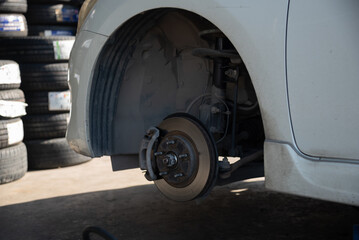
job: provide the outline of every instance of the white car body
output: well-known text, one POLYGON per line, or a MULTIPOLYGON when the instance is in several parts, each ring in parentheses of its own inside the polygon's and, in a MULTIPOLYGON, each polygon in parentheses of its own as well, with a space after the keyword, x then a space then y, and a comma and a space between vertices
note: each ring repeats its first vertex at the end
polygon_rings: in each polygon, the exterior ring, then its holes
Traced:
MULTIPOLYGON (((165 0, 98 0, 87 17, 79 32, 71 55, 69 79, 72 93, 71 118, 67 134, 67 138, 72 148, 78 152, 90 156, 137 153, 138 146, 127 141, 128 135, 120 136, 116 140, 122 143, 123 148, 115 152, 94 150, 90 130, 91 121, 90 111, 96 105, 89 99, 93 88, 93 77, 99 56, 109 38, 130 19, 147 11, 160 8, 169 8, 185 10, 205 18, 221 30, 232 43, 240 55, 249 73, 259 102, 265 133, 264 156, 266 187, 273 190, 359 206, 359 46, 359 2, 354 0, 320 0, 316 1, 302 0, 183 0, 179 1, 165 0)), ((122 127, 140 129, 134 139, 138 140, 149 126, 146 122, 134 119, 122 122, 122 127), (130 125, 133 120, 134 127, 130 125)))

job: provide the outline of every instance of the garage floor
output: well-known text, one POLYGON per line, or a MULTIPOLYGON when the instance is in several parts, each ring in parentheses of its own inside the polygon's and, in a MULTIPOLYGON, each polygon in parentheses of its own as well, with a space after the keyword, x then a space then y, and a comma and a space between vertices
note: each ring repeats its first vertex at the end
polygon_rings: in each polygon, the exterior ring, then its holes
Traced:
POLYGON ((241 239, 352 239, 353 225, 359 223, 359 210, 349 206, 271 192, 264 189, 264 178, 256 178, 216 187, 209 197, 200 202, 179 203, 168 200, 161 195, 153 184, 145 180, 139 169, 134 169, 112 172, 110 159, 106 157, 80 165, 61 169, 28 172, 25 177, 15 182, 0 186, 0 238, 5 240, 80 239, 82 230, 87 226, 95 225, 103 227, 119 239, 241 239))

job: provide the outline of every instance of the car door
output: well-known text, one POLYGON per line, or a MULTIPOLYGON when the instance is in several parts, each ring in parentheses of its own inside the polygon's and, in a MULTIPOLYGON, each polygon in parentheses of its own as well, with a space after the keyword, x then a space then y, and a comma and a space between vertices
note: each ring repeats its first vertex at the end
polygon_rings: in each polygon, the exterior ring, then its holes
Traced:
POLYGON ((287 78, 290 113, 295 141, 300 151, 306 155, 342 161, 358 161, 359 157, 359 20, 359 0, 292 0, 289 5, 287 39, 287 78))

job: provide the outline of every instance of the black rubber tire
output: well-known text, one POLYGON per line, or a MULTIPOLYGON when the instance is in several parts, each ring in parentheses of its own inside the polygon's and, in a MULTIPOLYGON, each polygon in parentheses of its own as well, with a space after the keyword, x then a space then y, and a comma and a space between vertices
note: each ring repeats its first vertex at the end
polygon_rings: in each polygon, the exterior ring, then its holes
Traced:
POLYGON ((75 36, 76 34, 76 27, 72 26, 60 26, 34 25, 29 25, 28 28, 28 35, 31 36, 75 36))
POLYGON ((29 24, 62 24, 74 25, 78 22, 78 18, 79 8, 75 6, 62 4, 32 4, 28 6, 28 10, 26 14, 27 19, 29 24))
POLYGON ((4 120, 0 120, 0 149, 4 148, 20 143, 23 139, 23 132, 22 122, 20 118, 13 118, 15 119, 4 120), (9 124, 17 124, 15 123, 20 123, 20 125, 22 128, 22 129, 18 129, 20 135, 21 133, 22 137, 22 138, 20 138, 15 142, 9 143, 9 131, 10 129, 8 127, 9 124))
POLYGON ((0 100, 17 101, 21 102, 25 102, 25 98, 24 93, 22 90, 18 89, 14 89, 12 90, 6 90, 0 91, 0 100))
POLYGON ((25 91, 37 91, 68 90, 69 88, 67 79, 68 69, 68 63, 57 63, 55 64, 21 64, 20 66, 22 82, 21 83, 21 88, 25 91))
POLYGON ((27 1, 25 0, 0 0, 0 12, 9 13, 26 13, 27 9, 27 1))
POLYGON ((83 4, 84 0, 28 0, 28 3, 33 4, 64 4, 68 4, 76 6, 81 6, 83 4))
POLYGON ((26 172, 28 167, 26 147, 24 143, 20 143, 20 144, 10 147, 2 149, 0 149, 0 184, 11 182, 20 178, 24 176, 26 172))
POLYGON ((16 62, 8 60, 0 60, 0 76, 4 79, 0 79, 0 89, 1 90, 16 89, 20 87, 20 82, 21 82, 19 65, 16 62), (16 83, 14 83, 14 80, 16 80, 16 83))
POLYGON ((0 59, 8 59, 13 60, 19 63, 49 63, 64 62, 68 62, 69 58, 69 54, 64 55, 60 56, 59 55, 54 46, 63 41, 67 41, 69 45, 73 44, 75 37, 69 36, 57 36, 47 37, 34 36, 30 37, 4 38, 0 39, 0 59))
POLYGON ((78 154, 70 148, 65 138, 53 138, 55 139, 42 140, 25 141, 27 147, 28 153, 28 157, 29 169, 47 169, 63 167, 75 165, 89 161, 91 158, 78 154))
POLYGON ((33 115, 28 115, 23 117, 24 129, 24 139, 28 140, 35 139, 45 139, 65 137, 69 115, 68 113, 62 113, 60 114, 55 114, 33 115))
POLYGON ((71 111, 69 110, 50 110, 49 107, 49 92, 45 91, 40 91, 42 92, 28 92, 25 94, 26 102, 29 105, 26 109, 28 114, 34 114, 53 113, 58 113, 62 112, 65 113, 71 111))
POLYGON ((28 35, 28 29, 27 22, 24 15, 20 14, 0 14, 0 37, 24 37, 28 35))

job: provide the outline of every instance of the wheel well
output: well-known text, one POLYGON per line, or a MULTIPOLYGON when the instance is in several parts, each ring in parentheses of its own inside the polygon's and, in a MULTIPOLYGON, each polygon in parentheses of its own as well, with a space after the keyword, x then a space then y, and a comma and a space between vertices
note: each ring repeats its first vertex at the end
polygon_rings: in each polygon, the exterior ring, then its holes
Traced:
MULTIPOLYGON (((97 62, 92 82, 90 100, 90 123, 91 145, 95 156, 138 153, 140 141, 148 127, 157 125, 168 115, 178 112, 185 112, 189 105, 200 95, 211 91, 213 62, 207 58, 195 57, 191 50, 195 48, 213 48, 213 44, 199 35, 200 32, 210 29, 217 29, 212 23, 200 16, 183 10, 173 9, 158 9, 146 12, 136 16, 129 20, 117 29, 110 37, 102 50, 97 62)), ((239 87, 242 104, 256 97, 244 64, 240 64, 245 76, 239 87)), ((226 91, 231 96, 235 87, 228 83, 226 91)), ((218 147, 230 144, 230 140, 222 142, 218 147)), ((250 116, 259 115, 258 110, 250 116)))

